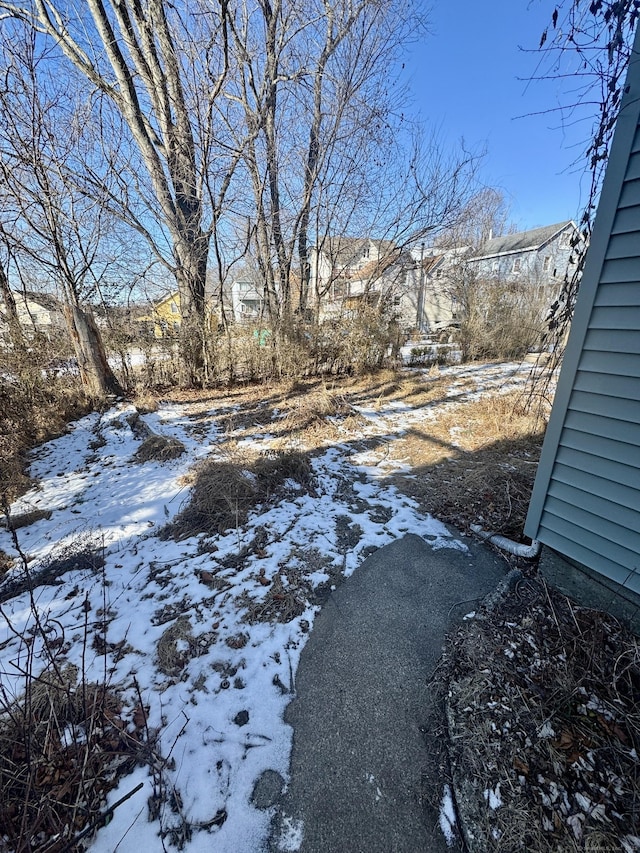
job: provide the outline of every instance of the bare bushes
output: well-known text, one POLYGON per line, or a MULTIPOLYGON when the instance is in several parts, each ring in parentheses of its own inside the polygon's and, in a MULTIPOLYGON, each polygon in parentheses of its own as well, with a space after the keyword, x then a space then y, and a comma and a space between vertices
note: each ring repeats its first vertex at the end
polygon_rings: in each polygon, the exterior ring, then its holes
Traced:
POLYGON ((460 306, 459 318, 460 326, 454 336, 462 351, 463 361, 486 359, 507 360, 521 358, 529 351, 538 347, 542 339, 545 307, 543 288, 537 288, 533 282, 526 280, 516 283, 503 281, 497 278, 484 280, 473 276, 461 286, 458 302, 460 306))
POLYGON ((108 791, 115 787, 119 778, 133 771, 137 765, 142 747, 142 731, 124 716, 122 704, 115 693, 101 684, 81 681, 76 668, 70 665, 59 668, 52 666, 41 674, 27 679, 23 696, 12 702, 4 696, 0 703, 0 788, 3 794, 0 809, 0 835, 15 853, 30 853, 41 850, 52 852, 75 849, 74 839, 86 829, 92 830, 100 826, 100 808, 108 791))
POLYGON ((307 454, 294 451, 289 451, 271 456, 259 456, 252 461, 220 460, 207 460, 194 471, 195 480, 189 502, 176 517, 162 532, 162 539, 172 537, 178 540, 203 533, 212 534, 239 527, 245 523, 251 510, 268 502, 280 494, 288 486, 294 490, 311 489, 313 481, 313 470, 307 454))
POLYGON ((393 318, 384 311, 368 305, 363 305, 351 311, 345 311, 339 316, 323 322, 317 327, 313 350, 315 372, 321 373, 340 374, 349 373, 359 374, 381 368, 399 345, 399 330, 393 318))
POLYGON ((329 374, 361 373, 381 367, 397 342, 398 330, 393 320, 377 307, 364 305, 322 322, 310 322, 291 317, 274 331, 266 320, 249 325, 231 325, 225 333, 210 339, 207 343, 209 382, 253 381, 287 377, 300 377, 329 374))
POLYGON ((23 474, 24 457, 28 449, 36 444, 61 434, 68 422, 85 414, 93 408, 94 402, 82 389, 78 380, 65 376, 44 375, 33 372, 20 375, 4 374, 0 379, 0 479, 4 496, 10 502, 29 482, 23 474))
MULTIPOLYGON (((34 589, 48 579, 32 573, 13 530, 14 545, 19 554, 29 604, 19 617, 9 617, 1 607, 0 612, 9 636, 5 643, 13 646, 9 671, 3 671, 0 686, 0 848, 15 853, 59 853, 84 849, 80 842, 103 826, 111 810, 104 808, 106 794, 116 787, 121 777, 133 771, 140 762, 153 762, 150 735, 142 703, 126 714, 117 690, 107 679, 107 661, 96 670, 103 673, 99 680, 89 677, 84 661, 107 652, 105 617, 94 620, 88 594, 78 605, 78 636, 68 637, 60 620, 52 617, 36 600, 34 589), (73 646, 81 643, 81 666, 70 662, 68 656, 73 646)), ((78 560, 90 559, 92 572, 97 558, 82 545, 50 562, 53 575, 79 568, 78 560)))

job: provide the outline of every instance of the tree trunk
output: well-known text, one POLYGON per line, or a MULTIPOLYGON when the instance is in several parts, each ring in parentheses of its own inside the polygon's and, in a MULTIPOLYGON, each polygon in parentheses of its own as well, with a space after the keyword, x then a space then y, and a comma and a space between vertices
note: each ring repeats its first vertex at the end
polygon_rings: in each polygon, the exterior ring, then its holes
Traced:
POLYGON ((181 327, 180 336, 181 372, 179 379, 180 384, 190 386, 204 382, 205 350, 206 343, 205 328, 205 292, 209 245, 209 238, 201 232, 196 238, 177 243, 175 252, 177 263, 176 277, 180 296, 181 327))
POLYGON ((25 343, 13 293, 11 292, 6 274, 3 267, 0 265, 0 292, 4 301, 6 313, 6 319, 8 324, 10 340, 16 354, 21 353, 25 351, 25 343))
POLYGON ((120 395, 124 392, 109 365, 99 331, 91 314, 82 310, 79 306, 68 303, 65 307, 65 317, 75 350, 82 382, 85 387, 95 396, 104 397, 110 394, 120 395))

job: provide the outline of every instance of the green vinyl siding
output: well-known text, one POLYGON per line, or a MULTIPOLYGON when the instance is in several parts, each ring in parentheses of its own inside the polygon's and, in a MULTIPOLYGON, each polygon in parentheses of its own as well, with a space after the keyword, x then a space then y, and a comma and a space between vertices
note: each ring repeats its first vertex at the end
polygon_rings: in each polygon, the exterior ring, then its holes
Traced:
POLYGON ((524 531, 569 558, 640 594, 640 82, 639 29, 627 79, 627 91, 620 111, 566 350, 524 531))
MULTIPOLYGON (((640 63, 636 52, 628 76, 629 91, 621 108, 580 289, 573 322, 525 526, 526 534, 614 581, 640 594, 640 63)), ((640 47, 640 33, 635 46, 640 47)))

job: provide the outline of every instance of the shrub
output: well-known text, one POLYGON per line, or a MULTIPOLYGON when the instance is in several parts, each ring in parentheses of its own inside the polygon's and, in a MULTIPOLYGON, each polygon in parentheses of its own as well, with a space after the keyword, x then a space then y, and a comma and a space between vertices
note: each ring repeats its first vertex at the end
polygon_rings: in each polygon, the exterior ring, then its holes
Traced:
POLYGON ((460 326, 455 334, 455 338, 462 351, 463 360, 493 359, 504 360, 521 358, 530 350, 536 347, 541 339, 543 327, 543 304, 534 287, 527 281, 515 284, 495 279, 485 280, 475 279, 466 289, 460 314, 460 326))

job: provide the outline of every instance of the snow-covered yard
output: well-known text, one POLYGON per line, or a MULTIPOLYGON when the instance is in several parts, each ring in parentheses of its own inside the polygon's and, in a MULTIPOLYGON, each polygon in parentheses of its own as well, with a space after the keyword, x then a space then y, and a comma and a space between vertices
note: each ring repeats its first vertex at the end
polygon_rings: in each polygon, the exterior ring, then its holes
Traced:
POLYGON ((112 820, 90 841, 90 851, 159 850, 176 843, 189 852, 257 853, 268 832, 271 814, 252 805, 253 786, 265 770, 276 770, 286 778, 292 731, 283 723, 283 712, 295 688, 296 665, 317 610, 332 585, 351 573, 370 552, 409 532, 420 534, 438 548, 464 548, 440 522, 419 510, 418 504, 388 483, 389 472, 408 470, 408 462, 393 448, 410 429, 427 428, 444 413, 484 394, 523 387, 530 365, 460 365, 419 375, 423 385, 438 381, 447 392, 432 403, 373 396, 350 405, 349 415, 328 416, 330 430, 311 448, 309 485, 287 478, 269 500, 255 506, 230 529, 178 540, 157 535, 187 506, 198 462, 233 459, 237 468, 259 457, 275 457, 285 449, 307 452, 305 429, 286 431, 286 413, 274 405, 253 421, 234 397, 160 404, 156 412, 137 415, 134 405, 121 403, 103 414, 94 413, 73 424, 67 434, 36 449, 29 470, 37 485, 10 508, 15 517, 41 509, 51 515, 19 529, 16 535, 34 581, 33 599, 19 587, 22 569, 9 531, 0 530, 0 549, 16 560, 0 586, 3 619, 0 628, 0 668, 4 706, 24 693, 26 660, 35 676, 45 666, 44 635, 60 669, 72 664, 86 681, 105 683, 123 700, 122 717, 133 732, 141 699, 146 709, 145 730, 156 731, 154 775, 147 764, 122 777, 107 798, 111 805, 142 783, 142 787, 114 811, 112 820), (133 460, 143 440, 140 421, 155 433, 181 441, 187 451, 171 461, 133 460))

